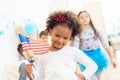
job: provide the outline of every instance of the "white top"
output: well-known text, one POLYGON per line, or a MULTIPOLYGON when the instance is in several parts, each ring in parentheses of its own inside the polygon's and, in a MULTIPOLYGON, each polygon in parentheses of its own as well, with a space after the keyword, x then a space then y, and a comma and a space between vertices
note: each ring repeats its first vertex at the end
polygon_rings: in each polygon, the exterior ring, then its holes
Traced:
POLYGON ((97 36, 95 35, 93 29, 91 27, 87 29, 82 32, 80 36, 79 35, 75 37, 74 42, 73 41, 74 45, 73 43, 74 47, 79 48, 82 50, 89 51, 90 50, 94 50, 100 47, 99 43, 99 39, 101 43, 104 48, 109 48, 108 42, 107 44, 101 31, 101 29, 100 31, 97 27, 96 30, 97 36))
POLYGON ((78 78, 75 74, 76 64, 78 60, 80 63, 85 65, 86 66, 86 70, 80 74, 83 74, 86 79, 87 79, 93 75, 96 71, 98 67, 97 66, 92 60, 81 51, 78 49, 73 47, 67 46, 65 46, 65 47, 58 51, 49 52, 45 54, 43 54, 41 58, 42 58, 42 62, 44 71, 45 79, 43 80, 54 80, 53 77, 58 77, 63 80, 78 80, 78 78))

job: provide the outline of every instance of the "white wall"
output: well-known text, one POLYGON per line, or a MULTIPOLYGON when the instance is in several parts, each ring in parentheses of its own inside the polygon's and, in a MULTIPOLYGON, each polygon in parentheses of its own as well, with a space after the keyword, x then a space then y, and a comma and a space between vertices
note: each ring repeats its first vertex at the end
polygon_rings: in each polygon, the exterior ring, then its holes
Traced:
POLYGON ((105 13, 103 13, 104 15, 104 20, 106 24, 104 25, 106 25, 106 29, 108 34, 110 34, 114 33, 112 34, 120 32, 120 8, 119 10, 120 4, 119 0, 101 0, 103 12, 105 13))
POLYGON ((17 45, 17 41, 16 36, 14 32, 14 29, 12 28, 10 29, 3 34, 5 35, 1 35, 0 38, 0 46, 1 44, 0 49, 0 65, 3 64, 1 65, 5 64, 4 65, 9 63, 13 63, 17 61, 19 56, 18 55, 16 47, 17 45))

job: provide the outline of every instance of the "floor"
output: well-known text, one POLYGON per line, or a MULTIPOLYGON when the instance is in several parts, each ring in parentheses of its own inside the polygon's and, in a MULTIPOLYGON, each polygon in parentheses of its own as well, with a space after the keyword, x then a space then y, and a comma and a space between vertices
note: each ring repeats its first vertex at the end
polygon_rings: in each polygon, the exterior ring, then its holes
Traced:
POLYGON ((111 64, 109 67, 109 68, 102 73, 102 80, 120 80, 120 51, 117 51, 116 59, 117 67, 115 68, 114 69, 111 64))

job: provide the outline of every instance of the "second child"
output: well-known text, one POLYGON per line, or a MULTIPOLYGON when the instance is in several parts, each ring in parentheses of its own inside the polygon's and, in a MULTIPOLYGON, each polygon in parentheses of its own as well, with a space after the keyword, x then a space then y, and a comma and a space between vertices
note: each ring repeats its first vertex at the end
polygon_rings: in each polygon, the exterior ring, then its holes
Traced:
POLYGON ((21 56, 25 57, 24 58, 21 62, 21 65, 19 67, 19 74, 20 72, 19 80, 38 80, 37 77, 38 74, 36 65, 35 64, 33 58, 34 58, 34 54, 28 52, 23 50, 22 46, 23 45, 19 44, 17 50, 21 56), (29 69, 25 69, 31 67, 32 69, 33 70, 29 69))

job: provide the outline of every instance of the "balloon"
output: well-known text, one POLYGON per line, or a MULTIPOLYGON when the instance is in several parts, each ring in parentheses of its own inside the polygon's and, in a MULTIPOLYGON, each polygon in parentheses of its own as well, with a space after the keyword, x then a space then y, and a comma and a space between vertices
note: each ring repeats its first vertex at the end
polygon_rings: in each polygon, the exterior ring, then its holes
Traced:
POLYGON ((3 35, 5 32, 4 31, 0 31, 0 35, 3 35))
POLYGON ((25 31, 27 34, 32 35, 37 31, 37 27, 35 23, 27 23, 25 26, 25 31))

